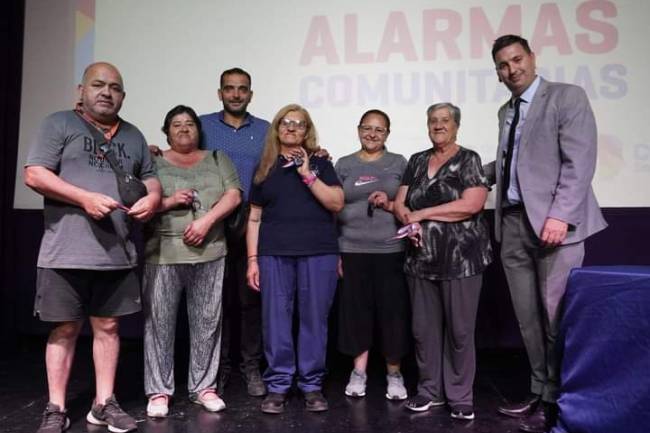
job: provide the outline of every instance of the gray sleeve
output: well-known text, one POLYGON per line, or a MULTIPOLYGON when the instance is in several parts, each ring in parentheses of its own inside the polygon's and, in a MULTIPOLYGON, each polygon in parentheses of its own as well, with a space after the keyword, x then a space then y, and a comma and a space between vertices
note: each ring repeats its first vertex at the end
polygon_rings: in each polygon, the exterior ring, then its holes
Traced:
POLYGON ((41 124, 37 133, 31 145, 27 159, 25 163, 25 167, 32 166, 43 166, 55 172, 59 172, 59 167, 63 150, 67 140, 65 132, 67 123, 64 117, 59 113, 54 113, 45 118, 41 124))
POLYGON ((400 180, 402 176, 403 176, 407 166, 408 162, 404 156, 400 154, 398 154, 398 161, 397 165, 400 172, 400 180))
POLYGON ((345 167, 344 158, 339 158, 336 163, 334 167, 334 169, 338 177, 340 182, 343 184, 346 176, 345 173, 345 167))
POLYGON ((233 189, 242 189, 239 177, 235 166, 230 158, 223 151, 217 150, 218 165, 218 169, 220 170, 223 181, 224 186, 224 190, 233 189))
POLYGON ((142 180, 152 177, 157 177, 157 167, 152 157, 150 152, 146 141, 144 137, 140 134, 141 138, 142 156, 142 164, 140 168, 139 177, 142 180))
POLYGON ((564 87, 558 100, 559 105, 557 117, 558 142, 560 149, 560 171, 548 216, 561 220, 575 226, 581 222, 581 217, 585 204, 584 200, 589 193, 597 162, 597 129, 594 115, 587 95, 584 89, 574 85, 564 87))

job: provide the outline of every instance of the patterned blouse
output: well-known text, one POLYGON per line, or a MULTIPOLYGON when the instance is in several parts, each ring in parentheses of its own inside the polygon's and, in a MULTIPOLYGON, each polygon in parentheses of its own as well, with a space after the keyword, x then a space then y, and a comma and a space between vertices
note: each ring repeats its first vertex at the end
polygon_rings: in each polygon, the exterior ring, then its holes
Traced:
MULTIPOLYGON (((426 220, 420 222, 423 230, 423 239, 422 246, 418 247, 409 244, 404 268, 407 275, 419 278, 433 280, 443 280, 458 279, 480 274, 492 260, 492 251, 486 219, 482 210, 468 219, 456 222, 445 222, 426 220)), ((483 172, 479 154, 461 146, 458 152, 442 165, 432 178, 428 177, 428 165, 432 149, 414 154, 410 159, 401 183, 409 187, 405 202, 406 206, 413 211, 446 203, 459 199, 465 189, 480 186, 489 187, 483 172)))

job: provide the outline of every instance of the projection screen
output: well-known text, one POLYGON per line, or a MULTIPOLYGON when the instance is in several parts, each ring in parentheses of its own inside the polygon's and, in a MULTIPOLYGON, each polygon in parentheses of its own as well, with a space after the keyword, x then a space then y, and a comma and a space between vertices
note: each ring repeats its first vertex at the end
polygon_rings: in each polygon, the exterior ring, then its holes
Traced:
POLYGON ((597 117, 599 158, 594 184, 599 201, 603 207, 648 207, 650 200, 647 184, 650 179, 650 85, 650 57, 644 41, 650 40, 650 2, 634 0, 542 1, 407 1, 373 0, 320 2, 280 0, 199 1, 143 0, 26 0, 26 14, 21 118, 15 208, 41 208, 42 200, 22 184, 22 166, 39 123, 48 113, 73 107, 83 67, 95 60, 106 60, 116 65, 123 74, 127 94, 121 116, 140 127, 150 143, 165 145, 160 128, 165 112, 178 103, 189 105, 202 114, 222 109, 216 95, 221 71, 238 65, 251 73, 254 96, 248 111, 269 120, 281 106, 297 101, 311 112, 322 144, 335 159, 359 149, 356 127, 361 113, 370 108, 380 108, 390 115, 393 129, 387 143, 389 150, 407 155, 431 146, 426 129, 426 109, 431 103, 449 101, 463 109, 458 143, 478 151, 485 163, 497 155, 497 108, 508 99, 507 90, 497 79, 490 53, 491 42, 500 34, 514 33, 526 36, 537 56, 538 73, 549 80, 575 83, 585 88, 597 117))

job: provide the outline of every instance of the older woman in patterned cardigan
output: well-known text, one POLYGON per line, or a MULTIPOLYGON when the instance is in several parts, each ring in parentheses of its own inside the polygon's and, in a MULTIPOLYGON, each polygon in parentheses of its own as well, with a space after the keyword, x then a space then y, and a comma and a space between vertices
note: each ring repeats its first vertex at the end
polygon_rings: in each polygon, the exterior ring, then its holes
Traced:
POLYGON ((419 378, 417 395, 406 403, 407 410, 422 411, 448 403, 452 418, 466 420, 474 418, 472 387, 475 373, 474 329, 482 281, 482 272, 491 261, 492 253, 487 224, 482 212, 489 189, 478 153, 457 144, 457 134, 460 123, 460 109, 450 103, 433 104, 427 111, 428 133, 434 147, 413 155, 410 159, 395 201, 396 213, 403 223, 413 225, 413 233, 418 233, 418 239, 407 251, 405 270, 410 291, 413 317, 412 326, 415 341, 419 378))

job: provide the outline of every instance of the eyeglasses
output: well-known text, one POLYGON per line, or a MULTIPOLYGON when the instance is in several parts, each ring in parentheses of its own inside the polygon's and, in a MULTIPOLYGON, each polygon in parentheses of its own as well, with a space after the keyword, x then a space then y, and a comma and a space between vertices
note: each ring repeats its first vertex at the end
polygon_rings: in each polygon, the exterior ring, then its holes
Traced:
POLYGON ((387 128, 381 127, 374 127, 370 125, 359 125, 358 128, 361 132, 366 133, 374 132, 379 135, 384 135, 388 132, 387 128))
POLYGON ((307 126, 306 122, 303 120, 295 120, 284 118, 279 121, 279 126, 287 129, 291 128, 299 130, 305 130, 307 126))

